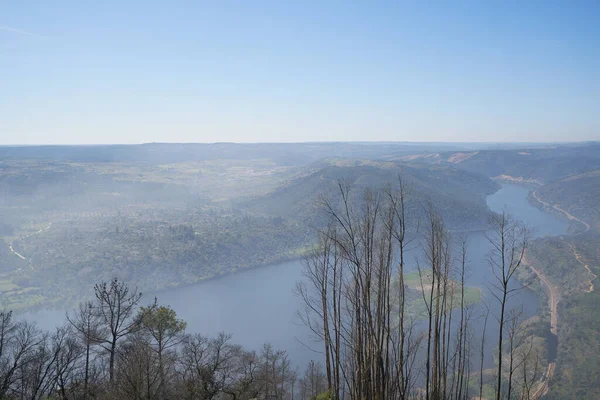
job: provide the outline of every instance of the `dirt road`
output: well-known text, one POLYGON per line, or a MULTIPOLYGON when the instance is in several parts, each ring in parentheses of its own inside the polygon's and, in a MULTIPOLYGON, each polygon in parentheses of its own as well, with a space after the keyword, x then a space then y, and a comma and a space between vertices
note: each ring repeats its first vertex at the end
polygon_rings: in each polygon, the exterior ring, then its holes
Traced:
POLYGON ((26 260, 26 258, 22 255, 14 250, 13 248, 13 244, 11 243, 9 247, 9 250, 14 254, 20 258, 24 260, 26 260))
POLYGON ((574 216, 565 210, 559 207, 558 205, 554 204, 550 204, 540 199, 540 197, 536 194, 538 193, 535 189, 532 193, 533 196, 538 202, 547 207, 552 208, 564 214, 569 220, 573 220, 578 222, 584 225, 585 227, 585 232, 589 231, 590 227, 590 225, 586 222, 574 216))
POLYGON ((558 296, 558 290, 552 284, 544 274, 530 264, 528 264, 530 268, 538 277, 541 281, 547 288, 549 295, 550 320, 551 330, 552 334, 557 334, 557 328, 558 316, 557 312, 558 296))
MULTIPOLYGON (((558 295, 558 291, 556 287, 552 285, 548 278, 538 270, 530 264, 528 264, 532 271, 539 277, 543 284, 547 287, 549 295, 550 318, 551 330, 553 334, 557 335, 558 313, 557 314, 558 295)), ((539 399, 548 393, 549 382, 552 378, 556 367, 556 362, 549 362, 545 376, 532 396, 531 399, 539 399)), ((590 225, 586 222, 574 216, 565 210, 554 204, 550 204, 542 200, 534 189, 532 193, 533 197, 541 204, 548 208, 552 208, 564 214, 569 220, 576 221, 585 226, 585 232, 590 231, 590 225)), ((590 269, 588 265, 584 263, 574 247, 570 245, 577 261, 584 266, 590 275, 589 288, 585 291, 589 293, 594 290, 593 280, 597 277, 590 269)))
POLYGON ((574 246, 570 245, 569 246, 573 252, 576 259, 582 266, 586 269, 590 276, 590 279, 588 283, 589 287, 584 291, 587 293, 594 291, 594 285, 593 281, 597 278, 597 275, 593 273, 589 267, 589 265, 584 262, 574 246))
POLYGON ((544 378, 539 386, 536 391, 529 397, 533 400, 539 399, 543 396, 548 393, 549 386, 548 383, 552 376, 553 376, 556 364, 553 362, 549 364, 546 373, 546 378, 544 378))
MULTIPOLYGON (((545 275, 526 261, 525 262, 546 287, 549 294, 550 319, 551 331, 554 335, 557 335, 558 313, 557 314, 558 296, 558 290, 545 275)), ((552 379, 556 365, 555 361, 548 363, 546 372, 534 394, 531 397, 531 399, 539 399, 547 393, 549 388, 548 383, 552 379)))
MULTIPOLYGON (((52 222, 50 222, 47 227, 41 229, 37 231, 24 236, 16 240, 21 240, 32 236, 43 232, 47 230, 52 226, 52 222)), ((13 245, 14 241, 10 243, 9 248, 10 252, 12 253, 23 260, 27 260, 24 256, 13 249, 13 245)), ((31 269, 34 269, 33 266, 30 265, 31 269)))

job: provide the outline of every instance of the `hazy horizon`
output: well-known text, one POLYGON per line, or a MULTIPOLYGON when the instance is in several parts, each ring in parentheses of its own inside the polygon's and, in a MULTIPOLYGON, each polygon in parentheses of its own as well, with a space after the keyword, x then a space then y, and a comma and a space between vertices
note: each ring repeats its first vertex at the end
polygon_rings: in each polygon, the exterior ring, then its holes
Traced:
POLYGON ((224 144, 255 145, 282 144, 334 144, 338 143, 359 144, 390 144, 421 145, 458 144, 466 144, 475 145, 479 144, 486 145, 492 145, 496 144, 503 145, 555 145, 582 144, 597 143, 597 140, 565 141, 555 141, 551 142, 539 141, 404 141, 382 140, 357 140, 353 141, 349 140, 324 140, 322 141, 271 141, 267 142, 261 141, 252 141, 240 142, 226 141, 204 142, 181 142, 173 141, 169 142, 165 141, 132 143, 35 143, 27 144, 23 143, 7 144, 0 144, 0 147, 8 147, 65 146, 128 146, 151 145, 196 145, 200 144, 205 145, 224 144))

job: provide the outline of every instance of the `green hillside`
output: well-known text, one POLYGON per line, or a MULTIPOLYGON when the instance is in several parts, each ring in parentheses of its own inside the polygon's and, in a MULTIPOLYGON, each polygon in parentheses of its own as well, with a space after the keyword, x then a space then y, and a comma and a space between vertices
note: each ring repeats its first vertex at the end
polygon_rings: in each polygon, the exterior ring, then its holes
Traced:
POLYGON ((444 166, 431 166, 388 163, 368 163, 357 161, 343 164, 338 161, 318 170, 311 174, 291 181, 267 195, 240 202, 238 206, 256 213, 281 216, 304 221, 310 224, 318 223, 319 198, 329 199, 337 196, 339 180, 353 183, 355 197, 353 201, 359 202, 363 190, 368 187, 383 189, 391 184, 397 184, 400 176, 408 188, 412 204, 411 211, 417 219, 424 215, 426 203, 430 202, 441 212, 451 229, 461 230, 478 229, 483 228, 489 212, 485 203, 484 196, 492 193, 499 187, 496 183, 482 176, 444 166))

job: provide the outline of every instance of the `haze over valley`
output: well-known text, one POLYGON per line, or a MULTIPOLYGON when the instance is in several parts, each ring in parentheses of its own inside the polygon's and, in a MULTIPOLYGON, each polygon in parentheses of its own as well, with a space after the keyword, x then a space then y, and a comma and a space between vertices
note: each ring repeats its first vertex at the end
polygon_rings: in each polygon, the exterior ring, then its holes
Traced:
POLYGON ((0 400, 491 400, 600 399, 600 112, 600 2, 282 2, 123 1, 67 2, 0 2, 0 400))
MULTIPOLYGON (((448 310, 456 319, 461 311, 469 314, 470 341, 482 343, 482 392, 492 393, 497 341, 489 339, 500 333, 495 321, 485 317, 488 308, 495 319, 499 314, 494 274, 493 222, 501 214, 530 229, 526 254, 513 282, 507 310, 519 310, 520 341, 535 344, 538 382, 531 382, 530 392, 551 393, 545 385, 550 378, 556 394, 573 384, 564 379, 586 373, 576 361, 582 340, 597 340, 574 329, 586 313, 559 310, 568 303, 577 311, 595 291, 598 217, 594 179, 600 177, 600 144, 539 145, 520 148, 515 145, 494 146, 473 144, 317 143, 312 144, 150 144, 134 146, 3 147, 1 160, 2 226, 0 299, 4 308, 51 331, 64 324, 64 312, 94 298, 94 285, 116 279, 143 294, 139 306, 155 301, 173 308, 187 324, 187 332, 216 336, 223 331, 233 334, 232 341, 257 352, 267 341, 283 352, 298 375, 308 364, 323 365, 322 337, 314 331, 314 321, 309 325, 305 300, 313 283, 307 269, 323 244, 318 237, 332 228, 331 211, 347 201, 355 225, 378 202, 382 210, 373 222, 380 228, 388 196, 403 187, 405 302, 406 317, 416 324, 411 330, 426 331, 428 303, 419 293, 427 285, 432 254, 428 247, 428 224, 439 219, 454 255, 448 260, 453 284, 464 282, 464 299, 454 293, 448 310), (465 276, 460 273, 459 243, 465 243, 465 276), (556 365, 545 373, 544 363, 556 365)), ((391 254, 390 273, 397 277, 398 248, 391 254)), ((463 389, 476 394, 478 384, 468 383, 463 389)), ((416 376, 414 386, 420 385, 422 376, 416 376)))

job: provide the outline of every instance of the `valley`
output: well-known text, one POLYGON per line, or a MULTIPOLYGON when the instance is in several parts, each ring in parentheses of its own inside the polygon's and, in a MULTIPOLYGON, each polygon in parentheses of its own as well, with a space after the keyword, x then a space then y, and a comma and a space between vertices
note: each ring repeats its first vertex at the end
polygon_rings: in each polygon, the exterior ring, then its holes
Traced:
POLYGON ((62 2, 7 2, 0 7, 0 123, 0 400, 600 400, 600 67, 600 2, 177 2, 70 1, 62 2))
MULTIPOLYGON (((449 162, 432 162, 436 157, 404 157, 404 161, 391 161, 385 146, 374 159, 329 157, 315 162, 309 157, 296 165, 268 159, 189 161, 183 163, 141 164, 128 161, 84 163, 80 160, 55 162, 4 160, 0 185, 5 195, 0 203, 5 233, 0 249, 0 302, 46 329, 53 329, 68 309, 88 298, 92 286, 99 280, 117 276, 142 290, 145 303, 156 297, 175 308, 192 331, 215 335, 226 330, 245 348, 258 349, 266 341, 285 351, 299 368, 321 358, 320 342, 298 319, 299 300, 294 290, 298 282, 305 281, 303 258, 314 249, 314 230, 323 229, 322 200, 335 195, 337 182, 351 182, 357 193, 370 189, 385 190, 390 183, 401 179, 411 194, 406 210, 413 224, 406 227, 413 239, 406 253, 407 288, 418 294, 417 264, 425 262, 419 224, 427 218, 427 204, 439 211, 453 235, 467 237, 469 272, 466 279, 466 307, 472 315, 473 340, 481 342, 485 308, 496 303, 488 292, 490 282, 488 254, 492 249, 484 231, 492 214, 508 211, 535 232, 525 261, 531 273, 518 276, 525 287, 509 300, 510 307, 523 307, 522 322, 527 336, 545 358, 546 368, 532 389, 531 399, 552 395, 573 363, 564 355, 573 340, 572 317, 562 309, 580 293, 593 295, 597 270, 590 252, 596 227, 552 200, 560 189, 547 190, 558 182, 581 182, 566 175, 550 183, 543 183, 541 175, 527 176, 528 165, 514 172, 491 169, 490 176, 475 173, 469 163, 477 163, 480 156, 491 157, 491 150, 448 158, 449 162), (25 173, 31 182, 52 177, 55 187, 40 183, 25 187, 14 177, 25 173)), ((496 364, 494 340, 486 341, 483 363, 487 371, 496 364)), ((414 300, 417 319, 422 319, 426 309, 418 303, 419 294, 414 300)), ((487 326, 487 335, 498 335, 497 327, 487 326)), ((494 389, 490 382, 482 386, 486 394, 494 389)), ((360 204, 360 197, 350 197, 352 204, 360 204)), ((593 172, 578 175, 595 179, 593 172)))

